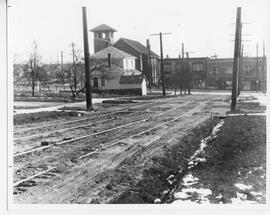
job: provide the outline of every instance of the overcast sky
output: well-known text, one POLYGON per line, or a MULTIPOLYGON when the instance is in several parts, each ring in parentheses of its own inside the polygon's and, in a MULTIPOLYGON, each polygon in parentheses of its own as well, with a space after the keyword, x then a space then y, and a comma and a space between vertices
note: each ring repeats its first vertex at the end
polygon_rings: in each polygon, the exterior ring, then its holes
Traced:
MULTIPOLYGON (((60 59, 60 51, 64 51, 64 61, 69 61, 71 58, 71 47, 68 45, 72 42, 77 44, 76 48, 83 50, 82 17, 82 6, 87 6, 88 26, 88 30, 101 24, 106 24, 116 29, 115 40, 121 37, 137 40, 143 44, 146 44, 146 39, 150 39, 151 47, 154 52, 160 55, 159 44, 159 37, 149 35, 160 32, 169 32, 173 34, 164 36, 164 56, 177 57, 181 50, 181 43, 184 42, 186 51, 192 51, 189 57, 196 57, 211 56, 215 54, 219 57, 233 57, 233 49, 234 45, 232 41, 234 37, 235 28, 236 10, 238 6, 242 7, 242 21, 250 24, 243 25, 243 34, 252 34, 247 36, 243 36, 243 40, 251 40, 244 42, 244 53, 249 56, 256 56, 256 43, 259 43, 259 55, 262 55, 262 44, 264 39, 267 48, 269 47, 270 29, 270 0, 264 0, 146 0, 46 0, 9 0, 9 21, 12 38, 10 35, 13 45, 13 51, 16 55, 17 62, 22 62, 29 55, 34 39, 38 42, 40 54, 46 62, 55 62, 60 59)), ((93 54, 93 37, 92 32, 89 32, 89 42, 90 54, 93 54)), ((268 50, 266 47, 266 55, 268 50)))

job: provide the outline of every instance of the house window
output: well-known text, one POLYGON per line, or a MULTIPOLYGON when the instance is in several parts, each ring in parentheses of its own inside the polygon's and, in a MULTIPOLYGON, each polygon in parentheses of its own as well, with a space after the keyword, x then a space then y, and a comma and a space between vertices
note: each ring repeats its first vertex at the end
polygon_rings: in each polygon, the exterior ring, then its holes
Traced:
POLYGON ((245 66, 244 69, 244 73, 247 74, 251 72, 251 66, 245 66))
POLYGON ((203 64, 204 63, 194 63, 192 66, 193 72, 203 72, 204 69, 203 64))
POLYGON ((210 74, 215 74, 213 75, 218 74, 219 74, 219 72, 216 67, 211 67, 210 72, 210 74))
POLYGON ((181 69, 181 63, 177 63, 176 66, 176 71, 178 71, 178 73, 181 69))
POLYGON ((103 78, 101 78, 101 86, 105 86, 105 79, 103 78))
POLYGON ((93 86, 94 88, 98 88, 98 78, 93 78, 93 86))
POLYGON ((125 69, 129 69, 128 66, 128 61, 129 60, 125 59, 125 69))
POLYGON ((172 72, 171 65, 172 64, 164 64, 164 73, 171 73, 172 72))
POLYGON ((227 74, 232 74, 232 67, 226 67, 224 73, 227 74))

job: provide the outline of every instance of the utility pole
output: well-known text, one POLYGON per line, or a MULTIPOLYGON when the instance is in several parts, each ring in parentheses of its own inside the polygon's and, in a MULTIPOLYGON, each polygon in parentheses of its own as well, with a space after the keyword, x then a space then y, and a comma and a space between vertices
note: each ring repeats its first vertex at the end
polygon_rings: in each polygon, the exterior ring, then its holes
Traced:
POLYGON ((149 88, 151 92, 152 82, 152 70, 151 55, 151 51, 149 39, 146 40, 146 41, 148 52, 148 63, 149 79, 149 88))
POLYGON ((184 59, 184 43, 182 43, 182 59, 184 59))
POLYGON ((167 95, 166 94, 165 89, 165 80, 164 69, 163 54, 163 48, 162 39, 162 35, 167 35, 172 33, 164 33, 160 32, 159 34, 151 34, 152 36, 157 35, 159 35, 160 39, 160 47, 161 63, 161 68, 162 80, 163 96, 167 95))
POLYGON ((259 85, 259 71, 258 56, 258 42, 256 45, 256 91, 258 91, 259 85))
POLYGON ((163 95, 164 96, 166 95, 165 88, 165 80, 164 69, 163 54, 163 49, 162 44, 163 46, 162 41, 162 34, 160 31, 160 47, 161 61, 161 65, 162 79, 163 95))
POLYGON ((262 80, 263 85, 262 88, 264 94, 266 91, 266 73, 265 68, 266 70, 265 65, 265 43, 263 40, 263 63, 262 67, 263 77, 263 82, 262 80))
POLYGON ((64 77, 65 79, 64 75, 63 62, 63 51, 61 51, 61 68, 62 80, 62 84, 64 84, 64 77))
POLYGON ((236 109, 237 98, 238 80, 239 61, 239 56, 240 48, 239 44, 240 42, 240 38, 241 12, 241 7, 237 7, 236 26, 235 36, 234 53, 233 70, 232 85, 231 104, 231 111, 235 111, 236 109))
POLYGON ((76 72, 75 67, 75 50, 74 46, 75 46, 77 45, 73 42, 69 45, 72 46, 72 69, 73 75, 74 85, 74 89, 76 93, 77 87, 76 72))
POLYGON ((72 46, 72 50, 73 62, 73 66, 75 62, 75 48, 73 47, 78 46, 73 42, 69 45, 72 46))
POLYGON ((89 56, 89 52, 88 35, 87 22, 87 18, 86 7, 82 7, 83 28, 84 49, 85 68, 85 78, 86 96, 86 106, 87 110, 92 110, 92 102, 91 91, 90 74, 89 56))
POLYGON ((242 74, 243 60, 243 46, 242 44, 241 50, 239 64, 239 71, 238 86, 238 91, 237 95, 239 96, 240 95, 242 88, 241 90, 242 84, 242 74))
POLYGON ((239 29, 240 33, 239 31, 240 36, 239 47, 240 53, 239 51, 239 56, 238 71, 238 80, 237 93, 237 97, 239 97, 241 89, 241 75, 242 59, 242 50, 243 52, 242 47, 243 49, 242 44, 242 21, 240 24, 240 31, 239 29))

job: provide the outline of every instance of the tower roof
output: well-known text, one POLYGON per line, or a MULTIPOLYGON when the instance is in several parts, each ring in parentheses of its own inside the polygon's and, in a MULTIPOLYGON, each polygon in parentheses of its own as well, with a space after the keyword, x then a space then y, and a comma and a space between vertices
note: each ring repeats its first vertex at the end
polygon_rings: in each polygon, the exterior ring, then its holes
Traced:
POLYGON ((94 32, 103 31, 111 31, 113 32, 118 31, 109 26, 105 24, 102 24, 98 26, 90 30, 90 31, 94 32))

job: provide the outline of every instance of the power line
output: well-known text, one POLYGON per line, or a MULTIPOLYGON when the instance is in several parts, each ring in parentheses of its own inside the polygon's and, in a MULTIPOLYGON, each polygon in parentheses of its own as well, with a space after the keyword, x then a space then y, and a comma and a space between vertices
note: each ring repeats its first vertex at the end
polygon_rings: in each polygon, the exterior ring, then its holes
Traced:
POLYGON ((163 48, 162 39, 162 35, 168 35, 173 33, 163 33, 161 32, 158 34, 151 34, 151 36, 158 36, 159 34, 160 39, 160 47, 161 63, 161 68, 162 80, 163 96, 167 95, 166 94, 165 89, 165 80, 164 69, 163 54, 163 48))

